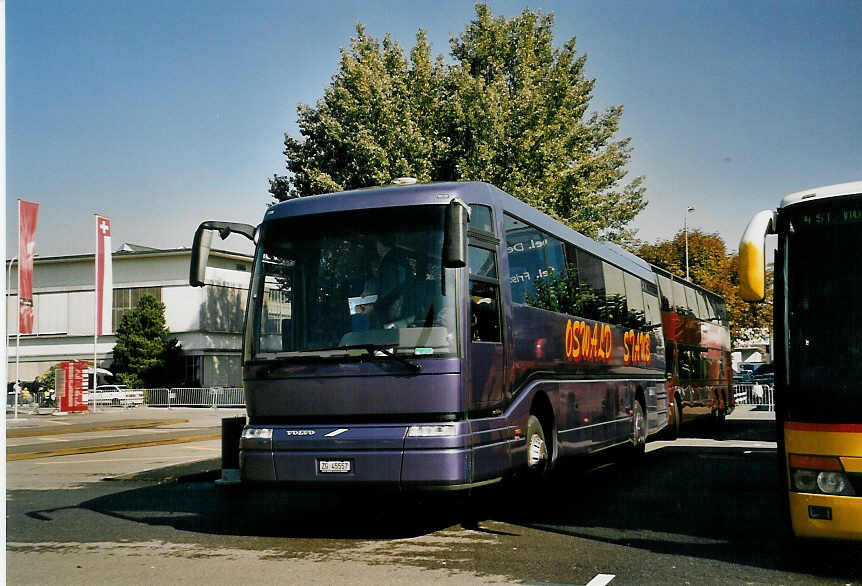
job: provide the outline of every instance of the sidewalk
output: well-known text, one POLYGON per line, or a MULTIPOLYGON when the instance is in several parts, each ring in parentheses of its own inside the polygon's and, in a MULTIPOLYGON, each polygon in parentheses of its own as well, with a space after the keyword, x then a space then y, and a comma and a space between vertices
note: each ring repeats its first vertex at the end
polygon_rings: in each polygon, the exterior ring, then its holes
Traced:
POLYGON ((8 461, 87 453, 220 439, 222 418, 245 416, 245 409, 180 408, 171 409, 142 407, 130 408, 102 407, 98 411, 57 415, 54 409, 43 408, 37 413, 19 408, 17 420, 7 409, 6 453, 8 461))
POLYGON ((775 420, 775 414, 774 410, 770 411, 767 405, 759 405, 742 404, 736 405, 732 413, 726 417, 730 420, 775 420))

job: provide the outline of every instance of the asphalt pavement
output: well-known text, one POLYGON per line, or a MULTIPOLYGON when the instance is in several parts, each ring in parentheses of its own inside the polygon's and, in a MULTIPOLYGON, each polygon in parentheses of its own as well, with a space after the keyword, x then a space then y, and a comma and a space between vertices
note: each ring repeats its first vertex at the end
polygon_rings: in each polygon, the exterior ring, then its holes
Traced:
POLYGON ((6 452, 8 461, 24 460, 195 442, 221 439, 221 418, 245 416, 245 409, 177 408, 153 408, 141 406, 132 408, 101 408, 94 412, 60 414, 54 409, 42 408, 36 411, 19 409, 18 418, 7 412, 6 452))
MULTIPOLYGON (((140 406, 132 408, 102 407, 97 410, 80 413, 59 414, 55 409, 43 408, 36 411, 19 408, 17 417, 7 410, 6 456, 8 462, 60 457, 65 456, 183 444, 206 443, 217 446, 221 436, 221 419, 245 416, 245 409, 182 408, 165 409, 140 406)), ((728 420, 747 420, 774 419, 774 413, 763 407, 745 405, 737 407, 728 420)), ((201 461, 200 455, 187 450, 173 450, 173 454, 187 453, 192 463, 201 461)), ((148 469, 142 464, 133 471, 139 474, 148 469)), ((183 462, 171 462, 170 467, 182 466, 183 462)), ((156 458, 152 464, 164 464, 163 460, 156 458)), ((209 454, 211 460, 220 454, 209 454)), ((660 443, 650 447, 660 447, 660 443)))

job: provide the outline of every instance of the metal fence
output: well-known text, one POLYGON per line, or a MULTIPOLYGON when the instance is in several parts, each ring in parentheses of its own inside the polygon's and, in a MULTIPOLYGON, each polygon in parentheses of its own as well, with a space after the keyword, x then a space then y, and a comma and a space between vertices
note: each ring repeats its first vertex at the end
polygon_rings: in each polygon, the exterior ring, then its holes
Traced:
POLYGON ((244 387, 212 387, 210 388, 174 388, 136 389, 144 391, 144 404, 151 407, 210 407, 214 408, 221 407, 245 407, 244 387))
POLYGON ((760 405, 765 406, 770 411, 774 410, 774 386, 770 385, 750 384, 738 384, 734 386, 735 403, 738 405, 760 405))

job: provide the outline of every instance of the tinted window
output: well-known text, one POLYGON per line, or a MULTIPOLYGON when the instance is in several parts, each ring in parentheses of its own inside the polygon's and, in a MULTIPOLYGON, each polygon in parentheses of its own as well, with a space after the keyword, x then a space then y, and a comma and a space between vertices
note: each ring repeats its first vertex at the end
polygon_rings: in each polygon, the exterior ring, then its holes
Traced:
POLYGON ((468 264, 471 275, 475 275, 495 279, 497 278, 497 270, 494 253, 488 250, 469 245, 468 250, 468 264))
POLYGON ((529 294, 535 299, 537 280, 565 275, 565 260, 561 241, 532 226, 506 215, 505 220, 506 237, 510 276, 510 282, 513 303, 525 303, 529 294))
POLYGON ((644 302, 642 288, 642 283, 641 279, 629 273, 624 273, 624 277, 626 290, 626 297, 628 304, 630 310, 644 314, 644 302))
POLYGON ((588 285, 595 295, 604 298, 605 292, 604 276, 603 272, 602 263, 598 258, 581 250, 577 250, 577 262, 579 278, 584 283, 588 285))
POLYGON ((471 281, 470 285, 471 315, 471 335, 472 341, 481 342, 500 342, 500 323, 498 301, 498 286, 480 281, 471 281))
POLYGON ((673 311, 674 304, 673 289, 672 281, 668 278, 662 275, 658 275, 658 279, 661 296, 661 311, 673 311))
POLYGON ((487 206, 471 204, 470 229, 486 232, 493 234, 495 231, 493 227, 492 215, 491 208, 487 206))
POLYGON ((679 358, 679 374, 680 382, 697 380, 705 378, 706 368, 706 362, 702 348, 697 348, 678 346, 679 350, 678 354, 679 358))
POLYGON ((656 325, 661 323, 661 316, 659 306, 658 289, 653 283, 642 282, 643 287, 644 307, 645 316, 648 324, 656 325))
POLYGON ((673 290, 674 308, 677 313, 684 315, 688 314, 688 305, 686 297, 686 289, 681 282, 674 280, 672 284, 673 290))

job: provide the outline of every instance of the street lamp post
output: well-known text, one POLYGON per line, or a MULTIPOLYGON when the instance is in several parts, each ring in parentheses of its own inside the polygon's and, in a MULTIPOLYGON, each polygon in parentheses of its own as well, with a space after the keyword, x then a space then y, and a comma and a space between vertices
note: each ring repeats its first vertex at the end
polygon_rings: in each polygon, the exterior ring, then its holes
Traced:
POLYGON ((695 211, 695 207, 690 205, 687 209, 684 219, 685 248, 685 259, 686 279, 689 280, 689 250, 688 243, 687 220, 687 215, 695 211))

